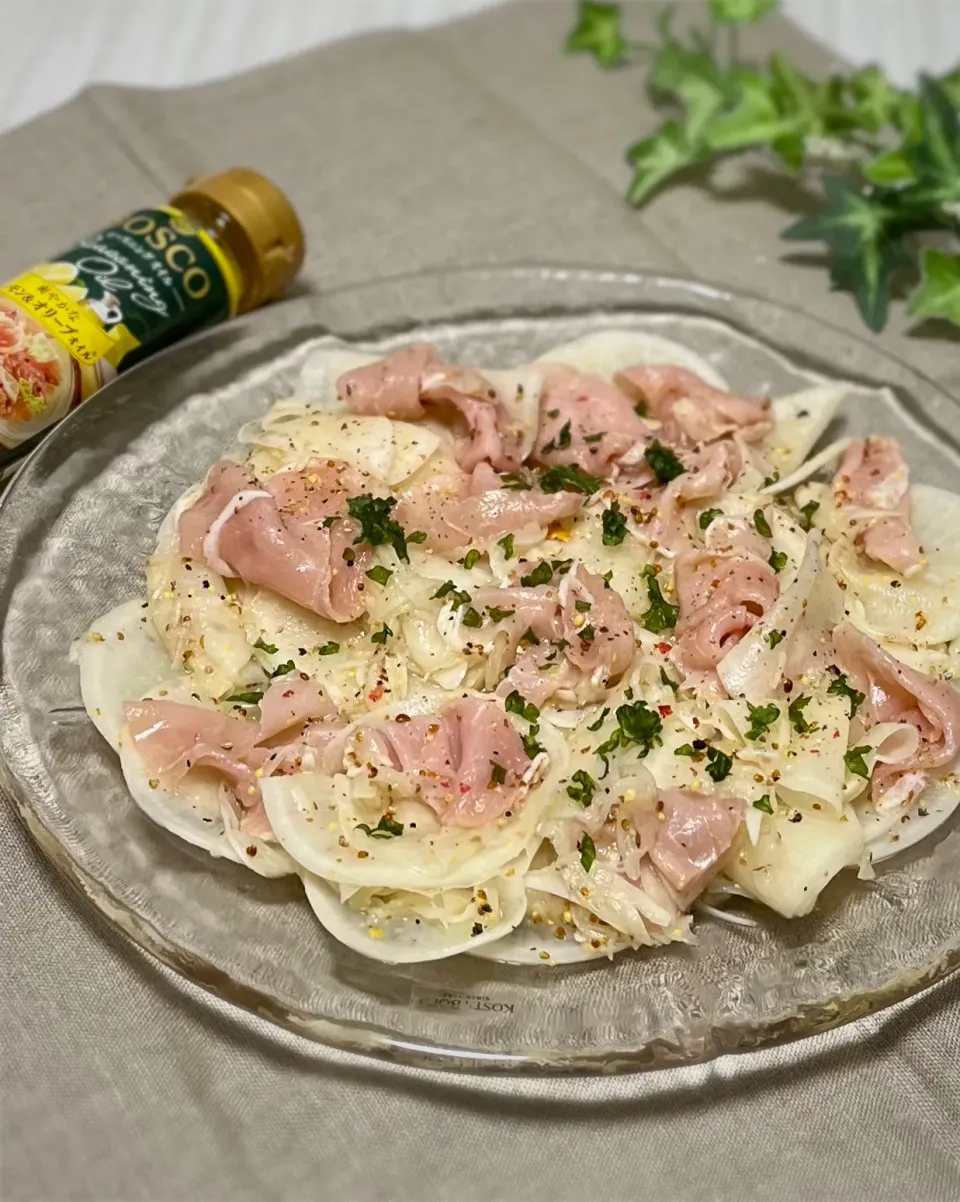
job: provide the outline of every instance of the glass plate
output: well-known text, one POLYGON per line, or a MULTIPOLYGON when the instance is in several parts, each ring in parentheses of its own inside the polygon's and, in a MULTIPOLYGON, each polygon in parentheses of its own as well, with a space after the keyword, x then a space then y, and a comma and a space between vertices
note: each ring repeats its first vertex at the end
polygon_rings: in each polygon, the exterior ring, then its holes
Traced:
POLYGON ((842 424, 853 432, 898 434, 918 478, 949 488, 958 479, 960 409, 931 382, 867 344, 772 303, 676 279, 562 268, 469 269, 387 281, 288 302, 207 333, 144 364, 69 417, 28 461, 4 499, 0 519, 3 624, 0 690, 0 780, 42 848, 66 877, 134 940, 196 983, 315 1040, 424 1065, 457 1069, 606 1072, 683 1063, 822 1031, 914 993, 960 964, 960 833, 943 830, 861 884, 849 873, 833 883, 813 916, 789 923, 765 916, 755 930, 700 920, 698 945, 667 947, 576 967, 511 968, 465 957, 418 966, 391 967, 365 960, 328 937, 313 918, 295 880, 269 881, 189 847, 150 823, 128 798, 116 759, 81 713, 76 669, 66 659, 70 641, 106 610, 143 589, 143 568, 161 519, 179 492, 202 475, 244 422, 290 391, 308 341, 338 335, 386 349, 414 336, 435 342, 443 354, 483 365, 515 363, 586 331, 616 324, 679 338, 713 361, 738 391, 779 394, 801 387, 815 372, 853 382, 842 424))

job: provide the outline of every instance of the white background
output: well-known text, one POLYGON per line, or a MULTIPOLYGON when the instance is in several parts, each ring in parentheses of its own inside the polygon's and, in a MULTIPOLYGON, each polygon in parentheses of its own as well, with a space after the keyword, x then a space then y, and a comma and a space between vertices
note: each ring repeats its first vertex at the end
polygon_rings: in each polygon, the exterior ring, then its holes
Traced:
MULTIPOLYGON (((89 82, 109 82, 172 88, 224 76, 365 30, 399 25, 416 26, 442 21, 489 6, 491 0, 0 0, 0 132, 67 100, 89 82)), ((880 61, 899 83, 908 83, 919 69, 943 71, 960 61, 960 0, 782 0, 784 10, 801 26, 855 64, 880 61)), ((540 0, 566 6, 573 15, 574 0, 540 0)), ((665 0, 637 0, 661 7, 665 0)))

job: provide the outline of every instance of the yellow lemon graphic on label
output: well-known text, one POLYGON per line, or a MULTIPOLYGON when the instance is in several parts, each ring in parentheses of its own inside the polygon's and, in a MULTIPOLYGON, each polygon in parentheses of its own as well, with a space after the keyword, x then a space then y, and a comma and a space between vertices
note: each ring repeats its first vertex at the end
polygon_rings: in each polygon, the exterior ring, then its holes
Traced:
POLYGON ((34 273, 46 281, 62 285, 70 285, 78 273, 77 268, 74 264, 66 262, 41 263, 34 269, 34 273))

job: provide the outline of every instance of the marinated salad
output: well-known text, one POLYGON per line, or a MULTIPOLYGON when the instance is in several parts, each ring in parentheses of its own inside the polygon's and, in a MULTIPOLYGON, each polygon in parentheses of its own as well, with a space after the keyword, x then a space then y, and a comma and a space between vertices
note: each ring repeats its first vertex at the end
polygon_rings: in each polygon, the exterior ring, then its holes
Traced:
POLYGON ((697 912, 751 923, 730 897, 752 899, 788 918, 809 914, 827 883, 846 867, 870 877, 873 864, 928 835, 956 809, 960 695, 952 683, 960 655, 960 498, 911 480, 894 437, 842 438, 811 454, 844 402, 844 386, 825 382, 777 399, 734 394, 710 361, 660 336, 613 329, 584 336, 518 368, 488 369, 449 364, 422 342, 381 357, 342 345, 312 352, 295 393, 240 429, 237 446, 176 502, 160 529, 141 595, 108 613, 73 644, 85 707, 119 758, 132 798, 149 818, 189 843, 269 877, 297 873, 320 924, 338 940, 377 960, 412 963, 466 952, 514 963, 569 963, 692 938, 697 912))

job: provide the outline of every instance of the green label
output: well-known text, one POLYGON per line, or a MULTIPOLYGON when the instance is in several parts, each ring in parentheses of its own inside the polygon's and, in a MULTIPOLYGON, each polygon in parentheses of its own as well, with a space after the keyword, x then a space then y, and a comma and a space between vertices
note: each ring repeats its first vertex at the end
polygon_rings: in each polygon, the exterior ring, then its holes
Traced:
POLYGON ((64 271, 62 286, 83 290, 82 302, 109 334, 122 335, 124 328, 130 336, 117 338, 123 354, 114 365, 120 371, 190 334, 228 318, 232 313, 229 266, 209 236, 176 209, 142 209, 130 215, 122 224, 111 226, 87 238, 54 260, 56 265, 71 265, 75 272, 64 271))

